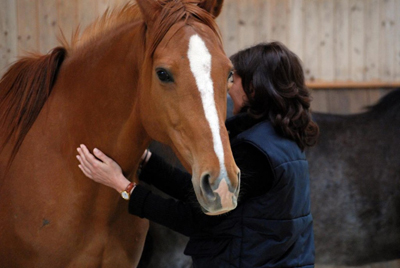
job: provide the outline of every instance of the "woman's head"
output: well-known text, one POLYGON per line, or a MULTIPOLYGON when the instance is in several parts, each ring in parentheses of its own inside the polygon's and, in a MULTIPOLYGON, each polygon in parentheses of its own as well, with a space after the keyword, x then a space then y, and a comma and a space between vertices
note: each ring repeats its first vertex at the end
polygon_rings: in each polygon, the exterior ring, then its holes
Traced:
POLYGON ((245 95, 243 98, 243 107, 252 117, 256 118, 269 119, 281 134, 296 141, 301 149, 315 144, 319 133, 318 126, 311 120, 310 105, 311 99, 310 94, 305 85, 304 75, 300 59, 284 45, 278 42, 264 43, 242 50, 230 57, 235 69, 235 77, 239 76, 241 80, 241 84, 245 95))

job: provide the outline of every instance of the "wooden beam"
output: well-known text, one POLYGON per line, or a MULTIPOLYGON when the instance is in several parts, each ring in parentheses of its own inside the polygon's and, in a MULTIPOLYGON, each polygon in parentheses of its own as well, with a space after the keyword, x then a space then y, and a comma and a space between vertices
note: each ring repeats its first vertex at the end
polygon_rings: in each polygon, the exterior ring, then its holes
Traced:
POLYGON ((338 89, 342 88, 347 89, 353 89, 361 88, 359 89, 376 88, 393 88, 400 87, 400 81, 392 81, 388 82, 376 80, 372 81, 365 81, 361 82, 351 81, 328 81, 316 80, 314 81, 306 81, 306 85, 308 88, 315 89, 338 89))

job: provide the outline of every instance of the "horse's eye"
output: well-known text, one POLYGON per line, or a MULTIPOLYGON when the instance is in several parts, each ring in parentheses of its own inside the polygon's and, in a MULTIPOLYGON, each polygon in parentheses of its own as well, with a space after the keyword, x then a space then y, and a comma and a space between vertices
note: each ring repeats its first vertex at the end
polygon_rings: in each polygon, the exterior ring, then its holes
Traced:
POLYGON ((164 69, 157 69, 156 72, 158 77, 160 81, 165 82, 173 82, 172 76, 164 69))
POLYGON ((228 83, 233 83, 233 73, 235 72, 231 71, 230 72, 228 76, 228 83))

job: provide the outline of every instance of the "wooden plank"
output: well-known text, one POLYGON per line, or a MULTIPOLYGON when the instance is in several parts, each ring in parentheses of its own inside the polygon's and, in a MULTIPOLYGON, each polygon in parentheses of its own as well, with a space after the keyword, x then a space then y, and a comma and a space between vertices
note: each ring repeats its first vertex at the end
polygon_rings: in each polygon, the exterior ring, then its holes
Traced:
POLYGON ((303 59, 304 53, 304 20, 305 22, 304 13, 304 7, 305 5, 303 0, 292 0, 289 2, 288 19, 288 41, 287 46, 301 59, 303 59))
POLYGON ((253 7, 253 11, 255 15, 256 18, 255 23, 255 41, 254 43, 268 42, 268 25, 269 23, 267 13, 268 15, 268 1, 258 0, 256 1, 255 2, 255 6, 253 7))
POLYGON ((39 45, 38 22, 38 1, 24 0, 17 0, 17 16, 18 24, 17 28, 18 36, 18 55, 24 55, 29 52, 39 53, 40 49, 39 45))
POLYGON ((334 52, 333 46, 334 22, 334 12, 332 12, 334 9, 334 1, 328 0, 322 0, 320 7, 320 12, 321 16, 320 19, 319 46, 320 55, 319 59, 319 63, 320 69, 319 78, 324 80, 333 81, 335 77, 335 69, 334 64, 335 64, 333 52, 334 52))
POLYGON ((318 36, 319 29, 319 0, 309 0, 305 9, 305 18, 306 18, 304 27, 304 47, 307 48, 303 56, 305 76, 307 80, 312 81, 320 77, 319 72, 319 64, 318 66, 319 58, 319 34, 318 36))
POLYGON ((363 81, 332 81, 316 80, 310 81, 309 79, 306 83, 307 87, 315 89, 327 89, 332 88, 336 89, 343 88, 391 88, 400 87, 400 81, 391 81, 387 82, 379 80, 363 81))
POLYGON ((229 56, 238 51, 237 24, 238 17, 237 16, 237 1, 225 1, 223 10, 222 11, 224 14, 224 21, 220 23, 224 42, 224 47, 227 55, 229 56))
POLYGON ((227 20, 226 15, 225 11, 224 13, 224 8, 223 8, 220 14, 216 19, 217 24, 220 30, 222 37, 223 44, 225 52, 226 52, 225 45, 225 36, 226 32, 225 29, 227 20))
POLYGON ((85 29, 89 24, 93 23, 98 16, 96 1, 90 0, 79 0, 77 4, 78 4, 77 9, 77 16, 80 28, 81 31, 85 29))
POLYGON ((376 52, 379 51, 379 33, 380 29, 379 14, 379 4, 380 0, 365 0, 365 5, 364 42, 365 48, 364 67, 365 71, 364 80, 366 81, 375 80, 379 79, 379 61, 380 55, 376 52))
POLYGON ((400 14, 400 1, 396 1, 396 3, 395 8, 394 6, 396 16, 395 17, 395 27, 394 25, 395 30, 394 37, 393 37, 395 41, 394 62, 394 74, 391 78, 395 80, 400 80, 400 17, 398 14, 400 14))
POLYGON ((16 60, 17 53, 17 6, 15 0, 4 0, 0 2, 0 77, 4 74, 9 65, 16 60))
POLYGON ((384 1, 380 1, 380 16, 381 20, 380 39, 381 40, 380 47, 380 78, 386 81, 393 79, 394 73, 394 53, 395 51, 394 46, 395 42, 394 38, 396 30, 395 25, 395 16, 396 18, 395 9, 395 0, 386 0, 384 1))
POLYGON ((262 14, 259 18, 260 22, 259 28, 260 38, 265 42, 271 42, 272 40, 272 29, 273 25, 272 24, 273 18, 270 17, 272 5, 271 1, 267 1, 259 0, 259 14, 262 14))
MULTIPOLYGON (((320 46, 319 47, 320 15, 320 0, 308 0, 304 9, 304 16, 305 20, 304 25, 304 46, 305 50, 303 56, 303 65, 306 81, 311 81, 311 82, 320 77, 320 72, 319 60, 320 54, 319 50, 320 46)), ((328 90, 314 90, 313 93, 315 99, 319 100, 314 102, 313 106, 316 111, 325 112, 329 112, 328 101, 328 90)))
POLYGON ((264 1, 260 0, 262 3, 260 7, 261 11, 263 15, 261 19, 262 26, 264 29, 262 32, 262 38, 267 42, 275 41, 273 39, 272 31, 273 23, 272 24, 273 19, 270 15, 272 11, 273 6, 271 1, 264 1))
POLYGON ((348 97, 349 101, 349 108, 348 113, 357 113, 364 112, 366 111, 366 107, 370 104, 369 101, 369 90, 365 89, 359 89, 355 90, 353 89, 349 89, 346 93, 348 97))
POLYGON ((350 0, 350 59, 350 63, 351 79, 355 81, 363 81, 364 77, 364 25, 363 27, 364 19, 364 0, 350 0))
POLYGON ((350 113, 350 104, 349 89, 339 89, 341 90, 335 89, 331 89, 327 92, 328 98, 328 112, 331 113, 342 114, 346 114, 350 113))
POLYGON ((318 89, 320 90, 311 89, 311 94, 312 98, 311 107, 312 111, 319 112, 328 112, 327 92, 327 90, 325 89, 318 89))
POLYGON ((252 0, 252 4, 248 8, 250 11, 249 16, 254 18, 252 19, 253 27, 253 40, 255 40, 251 43, 254 45, 263 42, 265 43, 267 41, 265 37, 265 30, 266 30, 263 24, 263 17, 267 16, 264 12, 264 8, 265 4, 268 1, 256 0, 252 0))
POLYGON ((57 9, 58 21, 60 28, 64 34, 64 35, 68 42, 72 40, 71 39, 78 26, 78 0, 70 0, 66 1, 62 0, 58 0, 57 3, 57 9))
POLYGON ((248 0, 246 1, 239 1, 237 4, 237 10, 238 18, 237 23, 238 23, 237 27, 238 43, 239 49, 243 49, 253 45, 256 43, 255 38, 255 22, 256 16, 254 16, 254 10, 255 0, 248 0))
POLYGON ((334 12, 334 36, 333 40, 334 44, 335 66, 335 80, 345 81, 350 79, 350 52, 349 37, 350 33, 349 30, 350 6, 348 0, 338 0, 334 1, 335 5, 334 12))
POLYGON ((57 22, 57 2, 53 0, 39 0, 38 7, 38 17, 39 45, 41 53, 47 53, 51 49, 55 47, 59 44, 57 37, 60 34, 57 22))
POLYGON ((288 26, 287 23, 288 19, 287 18, 288 0, 269 0, 271 1, 271 5, 269 11, 269 15, 273 18, 271 21, 272 30, 271 33, 271 38, 276 41, 279 41, 285 44, 287 44, 288 39, 287 36, 287 30, 288 26))

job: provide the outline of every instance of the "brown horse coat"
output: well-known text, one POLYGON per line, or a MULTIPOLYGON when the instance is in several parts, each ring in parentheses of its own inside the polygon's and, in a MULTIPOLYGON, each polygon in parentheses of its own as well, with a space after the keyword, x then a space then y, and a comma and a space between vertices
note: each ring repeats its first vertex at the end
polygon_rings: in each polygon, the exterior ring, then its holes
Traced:
POLYGON ((216 214, 234 208, 238 192, 238 170, 233 159, 224 123, 226 104, 227 78, 232 67, 223 50, 217 27, 213 19, 220 11, 222 1, 196 1, 140 0, 137 5, 127 5, 119 12, 108 13, 90 27, 67 48, 57 48, 47 55, 24 58, 11 67, 0 82, 0 233, 0 267, 136 267, 140 257, 148 226, 147 221, 127 214, 127 204, 112 189, 99 185, 84 177, 77 166, 75 148, 81 143, 98 147, 117 161, 127 176, 134 178, 141 154, 153 138, 171 145, 193 175, 193 182, 199 201, 207 213, 216 214), (201 48, 210 55, 209 67, 196 67, 208 71, 211 87, 207 84, 204 97, 198 80, 199 74, 190 65, 192 56, 196 57, 196 52, 188 53, 189 42, 195 42, 194 47, 201 48), (224 195, 232 198, 227 207, 216 192, 221 181, 228 186, 224 195), (204 104, 205 100, 214 105, 213 114, 209 120, 204 104), (160 69, 173 77, 173 81, 160 80, 160 69))

